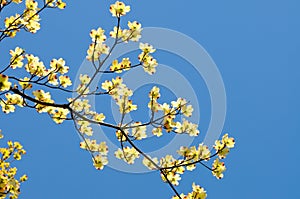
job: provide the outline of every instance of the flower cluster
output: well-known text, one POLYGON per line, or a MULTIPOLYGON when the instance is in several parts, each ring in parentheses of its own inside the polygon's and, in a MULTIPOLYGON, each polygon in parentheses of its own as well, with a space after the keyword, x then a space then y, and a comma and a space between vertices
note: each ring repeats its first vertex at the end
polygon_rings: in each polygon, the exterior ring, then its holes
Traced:
POLYGON ((129 70, 130 70, 131 64, 130 60, 128 59, 130 58, 123 58, 121 62, 119 63, 118 64, 118 60, 115 60, 113 61, 111 66, 110 67, 110 71, 118 73, 121 73, 124 69, 124 71, 129 70))
MULTIPOLYGON (((226 135, 223 135, 222 140, 216 140, 215 143, 214 147, 218 156, 222 159, 226 158, 226 157, 230 151, 230 149, 234 147, 235 143, 235 142, 234 138, 228 137, 228 134, 224 134, 226 135)), ((223 178, 223 173, 226 169, 224 162, 219 162, 221 161, 217 158, 213 163, 212 168, 212 173, 215 177, 219 179, 223 178)))
MULTIPOLYGON (((6 29, 2 31, 8 36, 12 38, 16 36, 16 33, 22 29, 24 29, 29 32, 34 33, 36 33, 40 28, 40 19, 39 12, 43 9, 49 7, 63 9, 66 7, 66 3, 60 0, 47 0, 42 8, 38 8, 38 2, 34 0, 26 0, 25 3, 25 9, 22 14, 16 14, 12 16, 6 17, 4 21, 5 28, 6 29)), ((7 1, 1 1, 1 7, 3 7, 7 5, 7 1)), ((18 4, 22 2, 22 0, 13 0, 14 3, 18 4)))
POLYGON ((80 148, 81 148, 90 152, 94 154, 97 153, 97 154, 93 159, 94 163, 94 167, 99 170, 101 170, 105 167, 104 166, 108 164, 108 160, 107 156, 108 152, 108 148, 105 142, 100 142, 102 143, 97 144, 96 140, 85 139, 85 140, 80 143, 80 148))
POLYGON ((92 61, 94 61, 99 60, 101 55, 104 54, 108 54, 109 52, 109 48, 106 44, 102 43, 105 42, 106 38, 105 34, 104 33, 105 31, 101 28, 100 27, 96 30, 97 29, 92 29, 90 33, 90 36, 92 40, 92 42, 89 46, 88 50, 87 51, 87 57, 86 55, 87 60, 92 61))
MULTIPOLYGON (((19 47, 14 48, 16 49, 10 51, 11 58, 10 59, 10 68, 14 69, 23 67, 29 73, 30 77, 26 77, 18 79, 14 78, 14 80, 17 80, 23 91, 32 89, 33 84, 45 85, 54 86, 57 88, 65 88, 72 85, 70 78, 65 74, 69 71, 69 67, 67 66, 65 62, 62 58, 56 59, 52 59, 50 63, 50 68, 46 68, 46 67, 42 61, 40 61, 38 57, 31 54, 25 54, 25 50, 19 47), (24 58, 26 58, 26 62, 24 65, 24 58)), ((35 99, 40 102, 35 104, 34 108, 40 113, 48 113, 53 118, 54 122, 59 124, 63 122, 67 117, 69 111, 68 109, 51 106, 55 102, 51 97, 50 92, 46 92, 41 89, 32 92, 35 99)), ((4 113, 10 113, 15 111, 15 105, 22 107, 28 105, 25 100, 19 94, 15 94, 5 93, 6 100, 2 99, 0 100, 0 104, 4 113)), ((0 74, 0 91, 10 91, 12 84, 9 80, 8 76, 0 74)), ((35 8, 35 4, 31 4, 28 1, 28 5, 31 5, 31 9, 35 8)), ((17 89, 18 88, 15 84, 14 88, 17 89)))
POLYGON ((39 58, 38 57, 31 54, 26 54, 25 56, 27 60, 27 64, 25 66, 26 71, 31 75, 32 75, 39 77, 47 76, 48 72, 43 62, 39 60, 39 58))
MULTIPOLYGON (((57 59, 52 59, 50 62, 50 68, 47 69, 43 62, 38 59, 40 58, 31 54, 24 54, 25 50, 17 46, 14 50, 10 50, 11 59, 10 67, 13 69, 20 68, 24 67, 31 77, 39 77, 39 80, 47 78, 47 83, 51 85, 65 88, 72 85, 72 83, 69 77, 65 75, 69 70, 69 67, 64 64, 66 64, 65 60, 61 58, 57 59), (23 61, 25 56, 27 63, 24 65, 23 61), (60 75, 58 78, 58 73, 60 75)), ((24 90, 29 89, 33 86, 29 83, 32 78, 24 77, 26 78, 20 79, 19 83, 24 90)), ((5 86, 7 91, 8 86, 5 86)))
POLYGON ((187 103, 186 99, 182 98, 178 98, 177 101, 172 101, 171 103, 173 108, 178 109, 179 109, 182 114, 187 117, 191 117, 192 115, 193 109, 192 105, 188 105, 188 101, 187 103))
POLYGON ((79 129, 78 129, 81 134, 82 132, 82 135, 88 136, 92 136, 93 134, 93 128, 91 127, 91 123, 87 121, 83 120, 77 120, 77 124, 79 127, 79 129))
POLYGON ((151 54, 151 53, 155 52, 155 50, 152 45, 151 45, 147 43, 140 43, 139 47, 142 51, 138 56, 139 61, 143 64, 144 71, 151 75, 155 73, 156 72, 156 68, 158 64, 156 58, 155 60, 151 54))
POLYGON ((51 94, 48 92, 43 91, 45 90, 35 90, 37 91, 33 91, 33 95, 36 97, 34 98, 40 102, 45 102, 43 103, 37 103, 35 107, 38 112, 41 113, 47 113, 52 116, 53 121, 57 123, 58 124, 62 123, 66 118, 67 120, 67 115, 69 114, 69 110, 68 109, 52 106, 44 105, 47 104, 53 104, 54 102, 55 101, 51 99, 51 94))
POLYGON ((85 75, 81 74, 80 75, 79 80, 80 78, 80 83, 77 88, 76 90, 78 94, 82 96, 82 97, 86 97, 87 93, 88 95, 90 91, 88 85, 89 87, 89 84, 91 79, 86 73, 85 75))
MULTIPOLYGON (((180 195, 181 198, 184 199, 205 199, 207 196, 207 194, 205 190, 203 189, 205 188, 199 187, 201 186, 195 184, 194 182, 192 185, 192 192, 188 193, 187 195, 181 194, 180 195)), ((174 196, 174 197, 171 198, 173 199, 179 199, 179 197, 178 196, 174 196)))
MULTIPOLYGON (((155 112, 162 111, 164 116, 163 119, 163 127, 167 132, 171 132, 172 131, 176 133, 181 134, 185 133, 191 136, 198 136, 199 132, 197 124, 192 123, 187 120, 183 118, 181 122, 175 122, 176 115, 182 115, 186 117, 191 117, 192 115, 193 109, 192 105, 188 105, 188 102, 184 99, 179 97, 176 101, 172 101, 170 105, 166 103, 161 104, 157 101, 160 97, 160 90, 158 87, 154 86, 149 93, 149 98, 150 100, 148 104, 148 108, 152 111, 153 115, 155 112)), ((152 133, 158 137, 162 136, 162 127, 157 127, 152 130, 152 133)), ((147 51, 151 52, 151 48, 150 47, 147 51)))
POLYGON ((24 58, 23 54, 25 51, 19 47, 16 47, 15 50, 10 50, 11 59, 10 60, 10 66, 12 69, 21 68, 23 66, 23 62, 22 62, 24 58))
POLYGON ((132 104, 132 100, 129 99, 129 97, 133 95, 133 94, 132 90, 127 87, 123 82, 123 79, 120 77, 115 77, 117 78, 113 78, 112 81, 106 80, 106 81, 102 83, 102 89, 103 89, 109 93, 116 102, 116 103, 119 107, 119 109, 120 113, 125 114, 137 109, 137 105, 132 104))
POLYGON ((149 96, 150 100, 148 104, 148 108, 151 109, 152 112, 159 112, 157 111, 161 110, 161 106, 157 101, 160 97, 160 89, 158 87, 154 86, 149 93, 149 96))
POLYGON ((7 91, 9 90, 11 86, 11 82, 9 82, 9 80, 8 76, 4 75, 5 74, 0 74, 0 91, 7 91))
MULTIPOLYGON (((178 186, 184 171, 194 171, 197 165, 201 165, 210 170, 215 177, 219 179, 223 178, 226 168, 224 162, 221 162, 235 145, 234 139, 225 134, 222 139, 215 142, 214 148, 216 152, 212 153, 206 145, 202 144, 195 146, 181 146, 177 152, 180 158, 175 158, 171 155, 151 158, 136 145, 136 141, 147 139, 147 130, 157 137, 162 136, 164 132, 188 135, 194 137, 199 135, 198 124, 188 121, 188 117, 192 116, 194 110, 185 98, 180 98, 170 103, 160 103, 160 89, 155 85, 148 94, 149 99, 148 106, 151 115, 148 121, 136 122, 136 120, 126 121, 128 114, 137 109, 137 105, 132 102, 133 91, 125 85, 121 77, 115 77, 102 83, 100 87, 93 87, 94 81, 99 73, 121 73, 139 66, 143 67, 144 71, 151 75, 155 73, 158 64, 152 53, 157 52, 153 46, 147 43, 140 43, 139 47, 141 51, 137 57, 137 64, 133 64, 133 59, 123 58, 113 60, 108 70, 103 69, 117 44, 140 41, 142 29, 141 23, 134 20, 127 22, 127 27, 121 27, 121 17, 126 15, 130 11, 130 7, 122 2, 116 1, 109 9, 113 17, 116 17, 117 24, 109 34, 114 41, 110 47, 105 44, 107 37, 104 30, 100 27, 90 31, 91 42, 87 51, 86 59, 92 62, 94 69, 92 75, 80 74, 79 78, 80 82, 76 89, 68 90, 73 83, 67 74, 70 69, 63 58, 52 58, 49 67, 35 55, 26 53, 24 49, 17 47, 9 51, 10 56, 9 65, 2 70, 0 76, 0 106, 5 114, 14 112, 17 106, 33 108, 40 113, 47 113, 55 123, 60 124, 66 120, 73 120, 75 128, 82 139, 80 143, 80 148, 89 152, 92 156, 93 164, 96 169, 101 170, 108 164, 108 147, 105 142, 97 142, 94 137, 94 127, 99 125, 113 128, 116 132, 116 137, 120 143, 120 147, 114 153, 115 157, 124 161, 129 164, 133 164, 140 156, 144 157, 142 162, 148 169, 159 171, 163 182, 167 183, 175 190, 174 186, 178 186), (113 98, 120 109, 121 121, 117 124, 107 123, 105 114, 94 111, 88 96, 100 96, 107 95, 113 98), (53 90, 65 93, 74 93, 76 97, 68 98, 66 103, 60 104, 53 99, 53 90), (21 78, 6 75, 6 70, 24 70, 26 75, 21 78), (211 167, 206 165, 209 160, 213 163, 211 167)), ((46 8, 55 8, 64 9, 66 5, 62 0, 45 0, 43 6, 39 6, 36 0, 25 0, 25 9, 22 14, 18 14, 5 18, 4 23, 5 30, 0 30, 0 41, 6 37, 15 37, 17 32, 23 29, 35 34, 40 28, 40 20, 39 13, 46 8)), ((16 168, 11 167, 11 160, 20 160, 25 151, 19 142, 8 141, 8 146, 0 149, 1 158, 0 163, 0 199, 8 196, 13 199, 18 197, 20 190, 20 183, 28 179, 26 175, 16 180, 16 168)), ((172 199, 204 199, 208 196, 203 188, 193 183, 191 192, 187 194, 178 194, 172 199)), ((12 2, 18 4, 23 0, 12 0, 0 2, 1 9, 12 2)), ((16 75, 18 71, 9 74, 16 75)))
POLYGON ((212 167, 212 173, 216 178, 220 179, 224 177, 224 174, 223 173, 226 169, 224 162, 220 162, 220 161, 218 158, 214 160, 212 167))
POLYGON ((234 147, 235 143, 235 142, 234 138, 232 138, 228 137, 228 134, 224 134, 226 135, 223 135, 222 140, 216 140, 215 143, 214 147, 216 151, 218 154, 219 158, 223 159, 224 158, 225 158, 230 151, 230 149, 234 147))
POLYGON ((176 166, 181 163, 180 162, 180 161, 175 159, 174 157, 170 155, 166 155, 166 156, 161 158, 160 161, 160 167, 163 168, 170 168, 168 169, 164 169, 161 174, 161 177, 164 182, 170 181, 173 185, 178 186, 181 179, 181 177, 180 175, 184 173, 185 169, 183 166, 176 166), (166 178, 167 176, 167 180, 166 178))
POLYGON ((2 111, 7 114, 15 111, 15 106, 13 105, 19 105, 17 106, 23 107, 23 100, 21 96, 17 94, 6 93, 5 95, 6 99, 7 100, 3 100, 3 98, 0 102, 0 106, 2 107, 2 111))
POLYGON ((127 137, 129 135, 129 131, 130 130, 126 129, 122 131, 121 130, 117 130, 116 133, 116 138, 119 140, 117 141, 123 142, 127 141, 126 135, 127 137))
POLYGON ((139 122, 136 122, 132 125, 134 126, 136 126, 132 128, 131 137, 135 138, 133 139, 136 140, 141 140, 147 138, 146 129, 147 127, 144 125, 140 125, 143 123, 139 122))
POLYGON ((179 134, 184 133, 186 133, 191 136, 198 136, 199 132, 198 127, 198 125, 190 122, 187 120, 183 118, 182 122, 176 122, 176 127, 175 132, 179 134))
POLYGON ((109 9, 112 15, 112 16, 117 17, 123 16, 130 11, 130 6, 126 6, 123 2, 117 1, 116 0, 115 4, 110 5, 110 8, 109 9))
POLYGON ((129 164, 133 164, 135 160, 135 159, 139 158, 140 154, 139 153, 135 148, 131 147, 125 147, 122 149, 119 148, 114 154, 116 158, 123 160, 129 164))
POLYGON ((69 77, 67 76, 63 76, 63 74, 65 74, 69 71, 69 67, 65 65, 65 60, 64 60, 61 58, 57 59, 52 59, 50 63, 50 65, 51 69, 46 71, 49 73, 48 78, 48 83, 52 85, 57 86, 59 85, 65 88, 72 85, 72 83, 69 77), (57 77, 58 73, 62 74, 61 75, 58 79, 57 77), (51 71, 50 73, 48 72, 51 71))
POLYGON ((116 136, 118 140, 118 141, 122 142, 126 142, 127 140, 126 136, 128 137, 132 140, 141 140, 147 138, 146 129, 147 129, 146 125, 142 125, 142 123, 140 122, 135 122, 131 128, 130 129, 118 130, 116 132, 116 136))
POLYGON ((181 164, 184 163, 186 166, 187 164, 186 169, 190 171, 194 170, 196 167, 196 163, 203 160, 208 161, 210 158, 211 153, 210 152, 207 146, 202 144, 198 144, 200 145, 196 148, 195 146, 190 147, 180 147, 180 148, 177 152, 178 154, 184 158, 181 164))
POLYGON ((136 21, 130 22, 132 21, 128 21, 127 25, 128 27, 128 29, 121 29, 120 27, 116 26, 112 29, 114 30, 110 32, 110 37, 115 38, 118 40, 120 40, 120 39, 124 42, 132 41, 137 42, 141 38, 142 24, 136 21))
MULTIPOLYGON (((209 148, 205 145, 200 143, 198 147, 193 146, 191 147, 182 147, 176 152, 184 159, 174 159, 172 155, 167 155, 161 158, 159 164, 157 158, 148 158, 144 158, 143 163, 145 166, 151 170, 157 169, 156 165, 163 169, 161 175, 163 182, 169 182, 176 186, 179 185, 179 181, 181 180, 181 174, 183 174, 185 170, 192 171, 196 168, 196 164, 203 161, 208 161, 217 154, 220 157, 224 158, 222 150, 229 148, 234 148, 234 138, 229 138, 227 134, 225 134, 220 141, 216 141, 215 147, 217 151, 215 155, 211 155, 209 148), (148 160, 151 159, 152 161, 148 160)), ((223 173, 226 169, 224 162, 220 162, 219 158, 216 158, 213 162, 211 170, 213 175, 219 179, 223 178, 223 173)), ((193 191, 186 196, 182 194, 182 198, 189 198, 197 192, 199 192, 197 196, 200 198, 206 198, 206 192, 200 186, 193 185, 193 191), (202 191, 203 195, 200 194, 202 191)), ((179 196, 174 196, 175 198, 179 196)))
MULTIPOLYGON (((24 150, 22 145, 18 142, 16 142, 8 141, 6 147, 4 147, 0 148, 0 153, 1 157, 0 162, 0 198, 3 199, 9 196, 9 198, 13 199, 17 199, 20 193, 20 184, 28 179, 29 178, 25 175, 21 176, 18 180, 16 176, 17 174, 17 169, 16 167, 12 167, 11 162, 15 160, 17 160, 17 161, 21 159, 22 155, 26 154, 26 151, 24 150)), ((1 138, 3 137, 2 134, 1 134, 1 138)), ((0 132, 1 133, 1 129, 0 132)))

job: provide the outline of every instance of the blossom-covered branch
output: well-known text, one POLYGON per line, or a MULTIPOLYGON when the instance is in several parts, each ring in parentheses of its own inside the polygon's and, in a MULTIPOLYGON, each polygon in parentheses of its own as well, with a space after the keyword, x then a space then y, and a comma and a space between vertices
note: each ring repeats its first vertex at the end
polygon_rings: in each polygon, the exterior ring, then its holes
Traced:
MULTIPOLYGON (((48 65, 35 56, 19 46, 9 51, 11 57, 7 65, 0 69, 0 105, 5 115, 16 111, 16 107, 34 109, 39 113, 47 113, 55 123, 60 124, 66 121, 74 122, 74 128, 81 138, 80 147, 91 154, 94 167, 100 171, 109 164, 107 156, 110 150, 104 141, 98 141, 93 138, 95 123, 97 128, 104 126, 113 130, 120 144, 120 148, 113 152, 116 158, 133 165, 136 159, 143 157, 143 164, 150 170, 159 172, 163 181, 168 184, 175 194, 174 199, 202 199, 207 197, 206 191, 198 185, 192 184, 193 191, 185 195, 179 193, 175 187, 179 185, 181 178, 185 171, 194 171, 197 165, 205 166, 216 178, 221 179, 226 168, 221 159, 224 159, 233 147, 235 143, 234 139, 225 134, 221 140, 216 140, 214 147, 215 151, 213 154, 202 142, 196 146, 181 146, 177 151, 179 158, 174 158, 171 154, 163 157, 150 157, 137 143, 147 139, 150 132, 158 138, 171 134, 186 135, 196 138, 200 133, 198 125, 189 121, 194 109, 183 97, 168 103, 160 101, 161 94, 159 87, 155 86, 149 91, 149 101, 147 107, 151 113, 150 117, 146 120, 141 119, 137 121, 126 121, 126 117, 132 112, 138 110, 138 106, 132 99, 134 92, 127 86, 125 81, 118 74, 125 73, 138 67, 142 67, 147 74, 152 75, 156 72, 158 63, 153 55, 157 50, 149 43, 139 43, 140 52, 134 60, 128 57, 113 60, 108 70, 102 68, 108 61, 112 53, 120 43, 138 42, 142 36, 142 26, 140 22, 134 21, 127 21, 127 27, 121 27, 121 21, 131 8, 118 0, 108 8, 116 20, 116 24, 109 33, 109 37, 114 39, 113 45, 109 46, 105 43, 108 36, 105 34, 105 30, 99 27, 90 31, 91 42, 88 47, 86 59, 90 61, 93 71, 91 75, 85 74, 80 74, 79 79, 80 83, 76 85, 76 89, 69 89, 73 84, 71 79, 67 74, 71 69, 63 58, 53 58, 48 65), (113 123, 107 123, 105 113, 94 111, 88 96, 96 96, 100 98, 106 96, 111 97, 119 108, 120 121, 113 123), (100 74, 115 74, 115 76, 105 80, 99 85, 95 85, 96 77, 100 74), (55 100, 57 93, 74 94, 61 103, 55 100), (17 76, 14 70, 23 70, 24 76, 17 76), (212 166, 208 166, 207 162, 213 159, 212 166)), ((24 30, 34 33, 40 29, 40 22, 39 13, 47 8, 65 8, 66 4, 60 0, 45 0, 43 5, 40 9, 37 2, 33 0, 25 0, 26 10, 21 14, 5 18, 5 28, 0 29, 0 42, 7 37, 15 38, 17 31, 24 30)), ((22 0, 13 0, 11 1, 1 1, 1 10, 6 7, 12 2, 19 4, 22 0)), ((0 195, 7 196, 9 192, 0 190, 0 195)))

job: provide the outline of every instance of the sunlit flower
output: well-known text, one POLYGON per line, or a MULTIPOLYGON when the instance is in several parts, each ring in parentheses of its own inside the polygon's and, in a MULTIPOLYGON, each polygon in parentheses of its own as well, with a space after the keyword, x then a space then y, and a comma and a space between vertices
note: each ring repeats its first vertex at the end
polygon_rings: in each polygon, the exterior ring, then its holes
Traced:
POLYGON ((10 63, 11 61, 10 67, 13 69, 17 68, 21 68, 23 66, 23 62, 22 62, 24 58, 22 54, 24 53, 24 50, 18 47, 16 47, 15 50, 10 50, 10 56, 11 54, 10 63))
POLYGON ((139 158, 139 153, 135 148, 125 147, 124 147, 122 151, 122 149, 118 149, 115 153, 115 157, 119 159, 121 159, 128 163, 129 164, 133 164, 136 158, 139 158))
POLYGON ((219 179, 223 178, 224 174, 223 176, 223 173, 226 169, 224 162, 220 162, 218 158, 214 160, 212 167, 212 173, 215 177, 219 179))
POLYGON ((11 86, 11 82, 7 81, 9 80, 8 76, 4 75, 5 74, 0 74, 0 91, 4 91, 9 90, 11 86))
POLYGON ((19 79, 22 81, 19 81, 19 83, 22 88, 22 89, 26 90, 27 89, 31 89, 32 88, 32 84, 29 83, 30 79, 27 77, 22 78, 24 79, 19 79))
POLYGON ((59 60, 55 59, 52 59, 50 63, 50 68, 51 66, 52 71, 59 72, 59 73, 64 74, 68 72, 69 71, 69 67, 67 66, 65 66, 65 60, 61 58, 57 59, 59 60))
POLYGON ((91 37, 93 42, 100 43, 104 42, 106 40, 106 36, 104 34, 105 31, 101 28, 100 27, 97 29, 98 30, 92 29, 90 33, 90 37, 91 37))
POLYGON ((114 16, 118 17, 126 15, 126 12, 127 14, 130 10, 130 6, 126 6, 123 2, 117 1, 116 0, 115 4, 110 5, 110 11, 113 17, 114 16))
POLYGON ((66 7, 66 3, 61 0, 57 0, 56 2, 56 6, 60 9, 64 9, 66 7))
POLYGON ((60 85, 65 88, 72 85, 72 83, 69 77, 67 76, 60 76, 59 79, 60 85))

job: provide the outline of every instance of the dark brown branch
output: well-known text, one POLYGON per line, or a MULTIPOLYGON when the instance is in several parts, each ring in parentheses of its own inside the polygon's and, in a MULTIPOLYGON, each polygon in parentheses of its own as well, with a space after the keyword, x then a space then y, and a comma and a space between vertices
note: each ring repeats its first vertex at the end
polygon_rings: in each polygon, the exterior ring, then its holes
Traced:
POLYGON ((72 110, 69 106, 68 104, 59 104, 53 103, 43 102, 33 98, 23 93, 16 88, 11 88, 10 91, 12 91, 12 92, 21 96, 25 99, 29 100, 33 102, 41 105, 54 107, 68 109, 69 111, 72 110))

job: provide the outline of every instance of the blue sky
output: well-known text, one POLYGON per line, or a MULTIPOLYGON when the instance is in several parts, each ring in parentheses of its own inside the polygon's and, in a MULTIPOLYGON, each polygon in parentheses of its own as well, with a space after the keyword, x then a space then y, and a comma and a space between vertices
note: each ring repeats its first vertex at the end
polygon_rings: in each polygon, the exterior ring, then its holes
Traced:
MULTIPOLYGON (((160 27, 172 29, 183 33, 194 39, 204 47, 216 63, 224 81, 227 97, 227 113, 223 132, 229 132, 236 140, 236 147, 226 160, 227 168, 224 179, 216 180, 209 171, 201 168, 192 173, 187 173, 178 189, 181 192, 188 192, 192 181, 199 183, 208 191, 208 198, 229 198, 234 199, 247 198, 300 198, 300 192, 295 189, 300 175, 298 171, 299 157, 296 153, 299 137, 300 124, 299 60, 297 54, 300 44, 299 36, 300 28, 298 8, 300 4, 297 0, 233 1, 194 1, 187 3, 172 1, 125 1, 131 5, 132 10, 124 20, 139 20, 144 27, 160 27)), ((93 168, 89 154, 79 149, 79 138, 71 123, 56 125, 45 115, 39 115, 34 110, 18 109, 16 113, 8 115, 0 114, 0 126, 7 138, 22 142, 28 153, 18 165, 20 172, 29 174, 29 181, 23 184, 21 198, 75 198, 116 198, 170 198, 173 193, 167 185, 162 183, 158 173, 133 174, 117 171, 108 167, 99 172, 93 168)), ((67 2, 68 6, 64 11, 48 10, 42 14, 42 28, 36 35, 21 33, 14 39, 7 39, 0 45, 2 65, 6 63, 8 50, 18 45, 37 55, 47 63, 53 57, 64 57, 70 67, 70 75, 74 77, 86 54, 86 50, 90 42, 89 31, 100 26, 107 30, 111 29, 115 22, 108 11, 109 5, 115 1, 91 1, 67 2)), ((176 64, 176 58, 168 60, 171 56, 162 52, 158 55, 164 64, 176 64)), ((204 106, 203 111, 204 129, 210 114, 209 109, 204 106)), ((207 90, 203 89, 203 95, 207 95, 207 90)), ((204 86, 200 83, 200 89, 204 86)))

